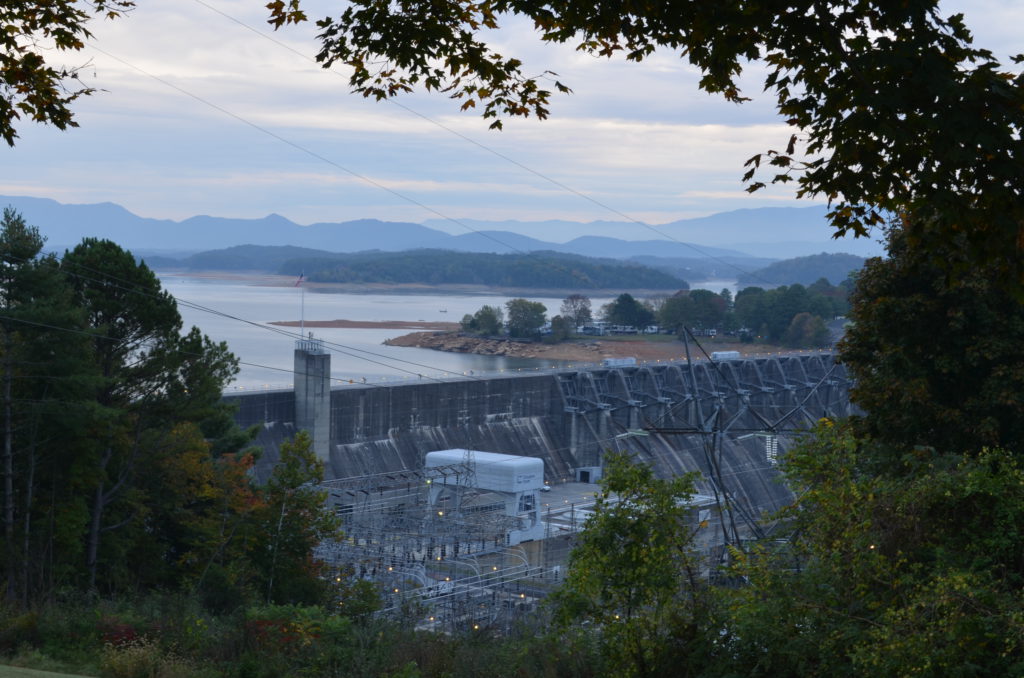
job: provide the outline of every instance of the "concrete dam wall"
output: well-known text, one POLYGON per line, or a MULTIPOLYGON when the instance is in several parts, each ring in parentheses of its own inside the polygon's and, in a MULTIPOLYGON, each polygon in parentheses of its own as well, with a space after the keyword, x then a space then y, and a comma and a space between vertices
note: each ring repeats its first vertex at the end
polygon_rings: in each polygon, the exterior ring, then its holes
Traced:
MULTIPOLYGON (((599 478, 603 455, 609 450, 628 450, 664 477, 697 470, 703 474, 699 493, 726 497, 753 516, 775 509, 792 500, 774 465, 776 454, 783 454, 798 435, 822 416, 841 417, 850 413, 847 375, 830 354, 710 362, 661 364, 614 368, 557 371, 541 375, 505 376, 383 386, 354 385, 331 389, 320 414, 328 417, 330 441, 322 440, 327 479, 421 469, 428 451, 461 448, 543 458, 548 483, 599 478)), ((237 422, 243 426, 261 425, 257 443, 266 450, 257 472, 265 475, 276 458, 278 445, 296 432, 296 394, 290 390, 225 396, 225 400, 238 404, 237 422)))

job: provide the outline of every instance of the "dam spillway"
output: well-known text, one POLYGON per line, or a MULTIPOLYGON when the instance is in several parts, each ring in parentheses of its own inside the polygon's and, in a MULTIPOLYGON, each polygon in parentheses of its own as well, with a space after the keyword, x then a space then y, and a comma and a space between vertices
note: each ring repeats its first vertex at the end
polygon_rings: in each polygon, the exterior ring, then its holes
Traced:
MULTIPOLYGON (((427 452, 448 449, 471 449, 543 458, 547 482, 554 484, 573 481, 591 482, 599 477, 603 456, 609 450, 627 450, 664 478, 695 470, 703 474, 697 492, 710 495, 723 492, 752 517, 778 508, 792 500, 789 490, 781 483, 774 461, 806 429, 822 416, 841 417, 850 414, 849 383, 845 370, 830 353, 753 358, 741 360, 659 363, 622 367, 597 367, 423 381, 390 385, 354 384, 333 388, 324 400, 329 432, 324 459, 327 480, 420 470, 427 452)), ((296 393, 290 390, 226 395, 224 400, 237 405, 236 421, 243 427, 260 425, 257 442, 265 451, 257 471, 265 474, 276 460, 278 446, 296 432, 296 393)))

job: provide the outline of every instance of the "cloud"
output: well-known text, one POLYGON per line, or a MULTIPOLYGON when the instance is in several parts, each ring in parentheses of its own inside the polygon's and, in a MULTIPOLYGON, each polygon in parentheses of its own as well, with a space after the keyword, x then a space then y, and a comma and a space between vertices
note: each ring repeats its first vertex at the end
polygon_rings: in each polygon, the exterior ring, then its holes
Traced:
MULTIPOLYGON (((742 200, 750 198, 752 194, 742 191, 733 191, 693 190, 680 192, 680 198, 695 200, 700 199, 727 200, 742 200)), ((827 204, 827 199, 795 199, 791 194, 772 194, 770 187, 757 192, 755 199, 761 201, 793 203, 793 205, 808 206, 816 204, 827 204)))
MULTIPOLYGON (((98 52, 68 58, 94 61, 87 82, 104 89, 78 105, 81 128, 64 133, 44 127, 24 127, 21 143, 7 154, 3 191, 87 202, 111 200, 147 216, 179 218, 199 213, 254 217, 274 211, 303 222, 365 217, 419 221, 435 215, 348 175, 347 168, 445 214, 485 219, 621 219, 617 211, 655 224, 745 206, 795 202, 790 186, 750 195, 742 191, 743 162, 755 153, 784 145, 791 131, 775 115, 770 97, 756 95, 754 104, 736 106, 697 90, 698 73, 676 54, 663 50, 640 64, 591 57, 565 45, 541 45, 530 23, 513 18, 495 37, 501 53, 523 57, 527 73, 553 70, 574 89, 573 95, 554 95, 550 120, 512 120, 497 134, 475 113, 459 114, 456 104, 439 94, 416 93, 398 102, 477 142, 472 144, 399 106, 351 95, 344 74, 327 73, 303 56, 316 52, 312 23, 260 36, 202 4, 206 3, 266 34, 264 3, 240 0, 146 0, 128 18, 93 23, 96 46, 195 96, 178 91, 98 52), (263 132, 218 110, 215 105, 253 124, 263 132), (546 176, 579 192, 559 189, 546 176)), ((980 44, 1008 53, 1019 43, 1016 27, 1024 24, 1024 5, 993 0, 960 0, 980 44)), ((339 11, 337 0, 307 0, 311 18, 339 11)), ((746 91, 758 95, 761 66, 750 65, 746 91)))

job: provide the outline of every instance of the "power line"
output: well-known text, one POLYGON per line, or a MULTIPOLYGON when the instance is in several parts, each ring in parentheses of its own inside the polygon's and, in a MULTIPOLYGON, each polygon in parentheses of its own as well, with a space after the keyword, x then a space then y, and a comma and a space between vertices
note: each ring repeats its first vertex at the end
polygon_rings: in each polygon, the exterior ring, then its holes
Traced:
MULTIPOLYGON (((389 360, 463 377, 463 374, 429 365, 384 355, 334 342, 324 342, 336 347, 335 351, 344 355, 376 364, 415 376, 422 376, 422 374, 391 365, 349 352, 354 351, 367 354, 385 360, 389 360)), ((280 328, 259 323, 171 295, 177 303, 189 308, 253 326, 294 339, 302 337, 296 333, 280 328)), ((70 262, 76 267, 105 277, 101 280, 66 270, 67 266, 62 261, 62 266, 69 275, 93 282, 106 283, 110 280, 123 284, 116 287, 125 291, 154 298, 158 295, 140 290, 134 283, 75 262, 70 262)), ((293 370, 263 366, 269 369, 294 373, 293 370)), ((337 381, 349 381, 344 379, 332 378, 337 381)))
MULTIPOLYGON (((251 121, 244 117, 172 83, 98 47, 94 43, 90 43, 91 47, 100 53, 156 81, 222 113, 315 159, 327 164, 383 191, 423 209, 441 218, 456 224, 480 236, 488 239, 514 252, 537 258, 536 254, 522 250, 506 243, 486 232, 476 230, 457 219, 449 216, 422 202, 343 165, 323 155, 251 121)), ((582 281, 587 279, 570 268, 561 268, 560 270, 582 281)), ((557 264, 548 262, 548 266, 559 270, 557 264)))
MULTIPOLYGON (((218 105, 145 70, 90 43, 97 51, 181 93, 209 106, 298 150, 349 174, 354 177, 421 208, 472 233, 488 239, 512 251, 527 255, 533 254, 506 243, 486 232, 475 229, 458 219, 449 216, 399 191, 392 189, 330 159, 270 131, 218 105)), ((563 190, 587 201, 634 224, 644 227, 662 238, 687 247, 702 256, 770 285, 775 283, 710 253, 693 244, 679 240, 617 209, 461 133, 389 97, 388 102, 489 153, 563 190)), ((316 60, 237 18, 201 0, 193 0, 199 4, 278 46, 291 52, 316 65, 316 60)), ((335 76, 345 78, 341 74, 329 69, 319 69, 327 70, 335 76)))
MULTIPOLYGON (((116 340, 116 338, 72 328, 67 328, 18 318, 11 316, 0 315, 0 319, 3 319, 44 328, 81 335, 96 339, 116 340)), ((720 469, 715 473, 716 465, 712 464, 709 469, 712 473, 708 480, 721 484, 721 480, 728 476, 734 476, 769 468, 772 466, 750 468, 723 474, 720 469)), ((663 459, 675 454, 676 450, 657 454, 650 450, 646 456, 652 459, 663 459)), ((600 445, 617 441, 617 437, 613 436, 608 438, 595 440, 590 444, 600 445)), ((570 450, 570 445, 559 448, 552 448, 547 451, 551 453, 570 450)), ((32 399, 18 399, 27 402, 53 402, 45 399, 36 400, 32 399)), ((473 462, 478 465, 498 464, 502 461, 494 462, 473 462)), ((182 354, 197 356, 202 355, 193 352, 181 351, 182 354)), ((246 363, 258 367, 268 367, 262 365, 246 363)), ((704 431, 700 433, 707 435, 714 432, 704 431)), ((268 368, 286 370, 282 368, 268 368)), ((723 486, 723 491, 727 492, 723 486)))

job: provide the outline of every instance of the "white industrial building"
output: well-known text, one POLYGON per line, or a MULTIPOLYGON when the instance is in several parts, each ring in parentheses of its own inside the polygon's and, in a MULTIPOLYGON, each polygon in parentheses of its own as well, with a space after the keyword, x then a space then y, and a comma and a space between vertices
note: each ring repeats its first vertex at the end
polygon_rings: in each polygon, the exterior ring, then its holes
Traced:
POLYGON ((498 501, 504 504, 503 515, 512 519, 511 528, 506 531, 506 547, 543 538, 544 530, 541 520, 538 494, 544 486, 544 462, 539 458, 461 449, 450 449, 426 453, 425 468, 429 476, 431 468, 448 468, 462 463, 471 469, 471 473, 453 477, 446 476, 440 481, 432 484, 428 494, 428 502, 431 507, 442 511, 447 497, 455 511, 464 512, 492 505, 498 501), (466 498, 470 492, 480 499, 485 492, 495 499, 491 503, 476 501, 472 507, 466 498))

